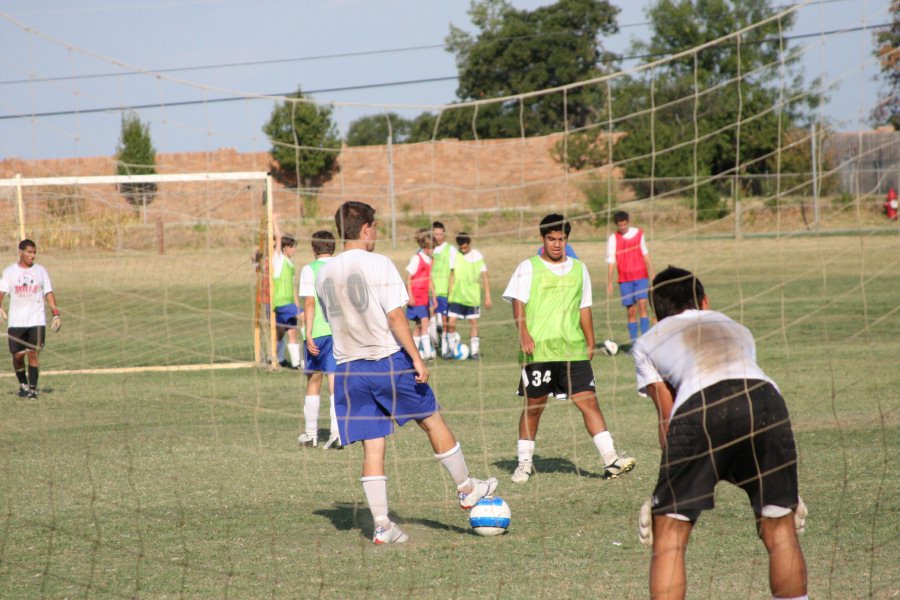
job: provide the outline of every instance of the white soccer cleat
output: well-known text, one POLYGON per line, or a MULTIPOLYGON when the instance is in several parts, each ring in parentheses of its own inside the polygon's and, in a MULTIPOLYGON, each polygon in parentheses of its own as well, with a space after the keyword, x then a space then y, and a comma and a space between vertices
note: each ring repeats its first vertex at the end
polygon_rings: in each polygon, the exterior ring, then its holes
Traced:
POLYGON ((316 447, 318 444, 318 440, 317 436, 308 434, 304 432, 298 436, 298 444, 302 447, 316 447))
POLYGON ((631 457, 625 457, 619 456, 613 463, 605 466, 603 476, 604 479, 614 479, 632 470, 636 464, 636 460, 631 457))
POLYGON ((800 534, 804 533, 808 511, 807 507, 802 499, 798 495, 798 504, 794 512, 794 520, 796 532, 800 534))
POLYGON ((652 521, 652 502, 651 498, 647 498, 641 507, 639 515, 639 539, 642 544, 652 547, 653 540, 652 521))
POLYGON ((519 463, 511 477, 511 481, 514 483, 524 483, 528 481, 532 473, 532 463, 523 461, 519 463))
POLYGON ((391 526, 388 530, 381 526, 376 527, 373 537, 373 543, 379 545, 397 543, 402 543, 408 541, 408 535, 401 531, 399 527, 395 523, 391 522, 391 526))
POLYGON ((471 492, 467 492, 458 491, 458 498, 461 509, 468 510, 475 506, 481 499, 488 496, 492 496, 498 484, 497 478, 490 478, 486 480, 480 480, 472 478, 470 479, 474 486, 471 492))
POLYGON ((332 434, 325 443, 323 447, 325 449, 333 449, 338 450, 343 448, 338 434, 332 434))

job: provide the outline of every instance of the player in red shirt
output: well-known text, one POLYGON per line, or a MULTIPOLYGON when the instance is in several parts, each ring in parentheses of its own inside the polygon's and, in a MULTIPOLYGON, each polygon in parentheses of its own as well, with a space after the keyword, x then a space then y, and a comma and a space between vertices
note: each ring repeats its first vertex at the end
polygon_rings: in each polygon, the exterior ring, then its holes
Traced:
POLYGON ((628 212, 618 211, 613 215, 617 231, 609 237, 607 247, 608 276, 607 281, 607 295, 611 296, 613 292, 613 278, 617 270, 622 304, 627 308, 629 334, 633 344, 639 335, 638 320, 640 318, 640 332, 644 333, 649 330, 648 301, 649 276, 653 271, 643 232, 640 228, 631 227, 628 212))

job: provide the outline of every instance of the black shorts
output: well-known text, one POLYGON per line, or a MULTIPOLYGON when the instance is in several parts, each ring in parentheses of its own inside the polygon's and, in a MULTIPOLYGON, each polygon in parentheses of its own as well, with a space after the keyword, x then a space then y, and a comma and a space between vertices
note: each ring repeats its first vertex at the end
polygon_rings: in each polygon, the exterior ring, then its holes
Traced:
POLYGON ((46 326, 33 326, 31 327, 10 327, 8 330, 8 339, 9 349, 12 354, 17 354, 29 350, 38 350, 44 348, 46 326))
POLYGON ((552 394, 567 394, 570 398, 576 394, 588 391, 595 393, 595 386, 594 377, 590 360, 579 361, 539 362, 525 365, 522 370, 518 390, 518 395, 530 398, 539 398, 552 394))
POLYGON ((679 513, 695 522, 702 511, 714 507, 714 487, 723 479, 742 488, 748 495, 755 514, 760 516, 765 505, 795 509, 798 499, 797 453, 786 405, 776 388, 767 382, 756 380, 726 380, 710 386, 693 395, 679 408, 670 424, 653 499, 653 514, 679 513))

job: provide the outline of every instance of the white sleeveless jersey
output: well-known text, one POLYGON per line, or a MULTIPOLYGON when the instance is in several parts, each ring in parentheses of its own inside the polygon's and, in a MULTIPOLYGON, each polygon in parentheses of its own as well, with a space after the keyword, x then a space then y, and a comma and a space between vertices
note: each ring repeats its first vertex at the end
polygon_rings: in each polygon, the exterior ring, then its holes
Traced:
POLYGON ((408 295, 405 284, 393 262, 386 256, 357 249, 340 253, 320 269, 315 285, 316 293, 325 317, 332 329, 335 360, 339 364, 354 360, 376 360, 384 358, 400 350, 400 346, 390 330, 386 314, 408 303, 408 295))
POLYGON ((39 265, 34 264, 29 268, 22 268, 18 263, 14 263, 5 269, 0 280, 0 291, 9 296, 9 327, 30 327, 46 325, 45 305, 44 300, 45 295, 53 291, 49 276, 46 270, 39 265))
POLYGON ((733 379, 756 379, 774 383, 756 363, 755 342, 749 330, 720 312, 709 310, 687 310, 680 314, 663 319, 637 340, 632 351, 636 369, 638 390, 643 393, 651 383, 666 382, 674 388, 676 393, 672 414, 692 395, 718 382, 733 379))

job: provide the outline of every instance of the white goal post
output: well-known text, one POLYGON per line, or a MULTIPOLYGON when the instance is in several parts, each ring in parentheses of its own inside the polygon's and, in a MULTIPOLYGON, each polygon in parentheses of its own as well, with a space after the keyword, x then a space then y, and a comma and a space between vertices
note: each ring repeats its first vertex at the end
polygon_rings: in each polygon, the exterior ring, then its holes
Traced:
MULTIPOLYGON (((250 181, 264 182, 265 198, 265 226, 268 243, 264 243, 260 240, 259 247, 265 261, 270 267, 262 271, 267 277, 266 286, 269 291, 274 289, 272 261, 274 246, 272 214, 273 210, 273 182, 271 174, 265 171, 242 171, 238 172, 223 172, 129 175, 89 176, 23 177, 18 173, 14 178, 0 179, 0 188, 15 188, 17 212, 16 216, 18 239, 25 239, 25 211, 24 188, 96 185, 114 185, 118 187, 124 184, 159 183, 200 183, 250 181)), ((274 308, 271 302, 262 303, 261 278, 258 277, 257 283, 253 340, 254 344, 254 362, 259 363, 263 362, 262 339, 260 322, 261 312, 265 307, 268 311, 268 344, 266 362, 273 368, 277 368, 277 358, 275 336, 275 321, 274 308)))

